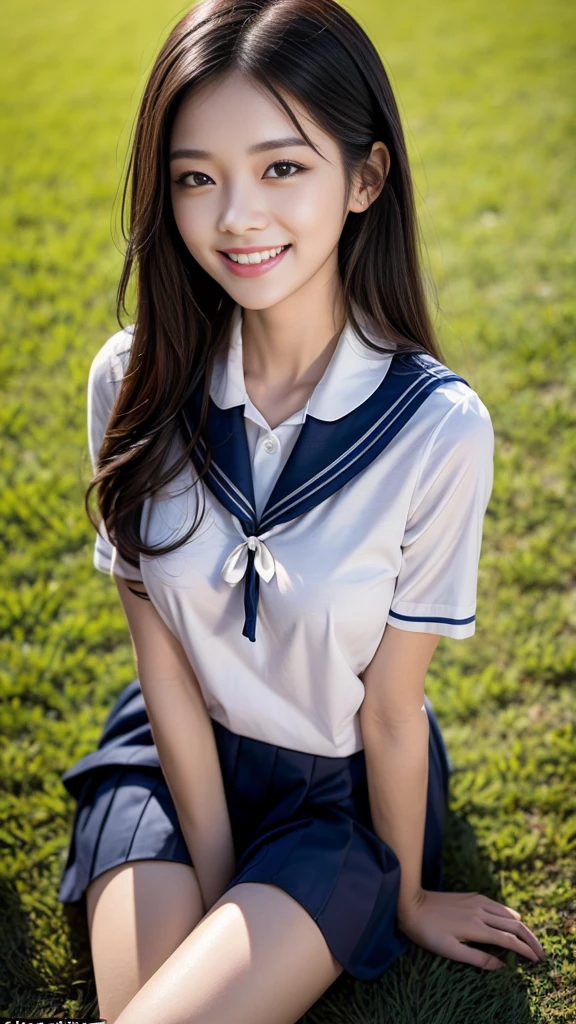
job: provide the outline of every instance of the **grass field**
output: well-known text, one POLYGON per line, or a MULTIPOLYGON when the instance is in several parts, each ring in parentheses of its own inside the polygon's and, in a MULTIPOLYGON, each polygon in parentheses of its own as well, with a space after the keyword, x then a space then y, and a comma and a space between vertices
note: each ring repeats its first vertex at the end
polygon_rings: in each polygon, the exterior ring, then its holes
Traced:
MULTIPOLYGON (((496 435, 495 485, 486 517, 475 636, 464 642, 441 639, 426 685, 455 763, 447 848, 447 886, 479 890, 518 909, 545 946, 549 958, 537 967, 506 953, 507 971, 492 973, 433 956, 415 946, 375 984, 358 984, 344 976, 306 1016, 306 1024, 470 1024, 576 1021, 575 856, 576 501, 574 119, 576 8, 567 2, 451 0, 364 1, 351 7, 379 46, 399 98, 417 185, 419 210, 440 302, 438 325, 446 362, 473 384, 491 412, 496 435)), ((94 353, 115 329, 114 294, 122 258, 112 241, 113 207, 132 119, 146 70, 178 9, 170 0, 24 1, 4 7, 0 23, 2 108, 2 343, 0 349, 0 614, 2 906, 0 1008, 7 1016, 87 1015, 97 1008, 83 923, 65 914, 56 897, 74 806, 60 781, 61 772, 95 745, 107 710, 135 672, 125 619, 112 582, 92 568, 93 532, 83 513, 83 492, 90 475, 84 419, 87 372, 94 353)))

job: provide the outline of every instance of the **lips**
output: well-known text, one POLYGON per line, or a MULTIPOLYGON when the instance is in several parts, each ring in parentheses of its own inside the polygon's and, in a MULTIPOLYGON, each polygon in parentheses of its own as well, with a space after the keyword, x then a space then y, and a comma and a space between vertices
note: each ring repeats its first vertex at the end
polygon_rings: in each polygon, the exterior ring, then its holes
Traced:
POLYGON ((257 277, 268 272, 278 265, 285 258, 291 248, 291 244, 267 249, 259 247, 233 248, 223 251, 218 249, 218 255, 226 269, 236 276, 243 278, 257 277))

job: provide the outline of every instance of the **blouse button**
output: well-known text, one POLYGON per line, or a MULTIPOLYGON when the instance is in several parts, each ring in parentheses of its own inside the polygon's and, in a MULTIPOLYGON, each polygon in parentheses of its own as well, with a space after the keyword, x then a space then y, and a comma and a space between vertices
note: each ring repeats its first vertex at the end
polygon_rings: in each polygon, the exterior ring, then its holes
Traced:
POLYGON ((273 435, 271 435, 265 439, 263 443, 263 446, 266 451, 270 453, 274 453, 278 450, 279 444, 278 439, 273 435))

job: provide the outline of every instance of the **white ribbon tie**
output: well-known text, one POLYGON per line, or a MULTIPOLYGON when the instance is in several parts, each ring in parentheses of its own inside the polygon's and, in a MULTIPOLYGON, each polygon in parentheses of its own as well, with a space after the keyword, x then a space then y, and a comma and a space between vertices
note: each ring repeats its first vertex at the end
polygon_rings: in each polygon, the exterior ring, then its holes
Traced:
POLYGON ((255 569, 266 582, 270 581, 274 575, 275 571, 274 557, 264 542, 259 538, 252 535, 235 547, 226 559, 221 572, 221 576, 229 585, 234 585, 240 581, 246 573, 248 561, 248 549, 256 552, 254 560, 255 569))

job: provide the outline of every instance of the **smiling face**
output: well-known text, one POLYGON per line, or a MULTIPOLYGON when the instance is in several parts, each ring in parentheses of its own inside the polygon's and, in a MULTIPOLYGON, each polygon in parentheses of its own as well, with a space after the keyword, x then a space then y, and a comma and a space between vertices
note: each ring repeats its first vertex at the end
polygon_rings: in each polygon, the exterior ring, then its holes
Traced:
POLYGON ((272 94, 235 71, 215 82, 203 85, 181 103, 174 122, 170 142, 171 199, 177 228, 194 259, 245 309, 267 309, 309 286, 321 288, 338 278, 337 253, 338 243, 348 212, 365 209, 355 196, 348 201, 345 173, 337 142, 312 122, 305 109, 293 99, 285 97, 322 157, 307 144, 272 94))

